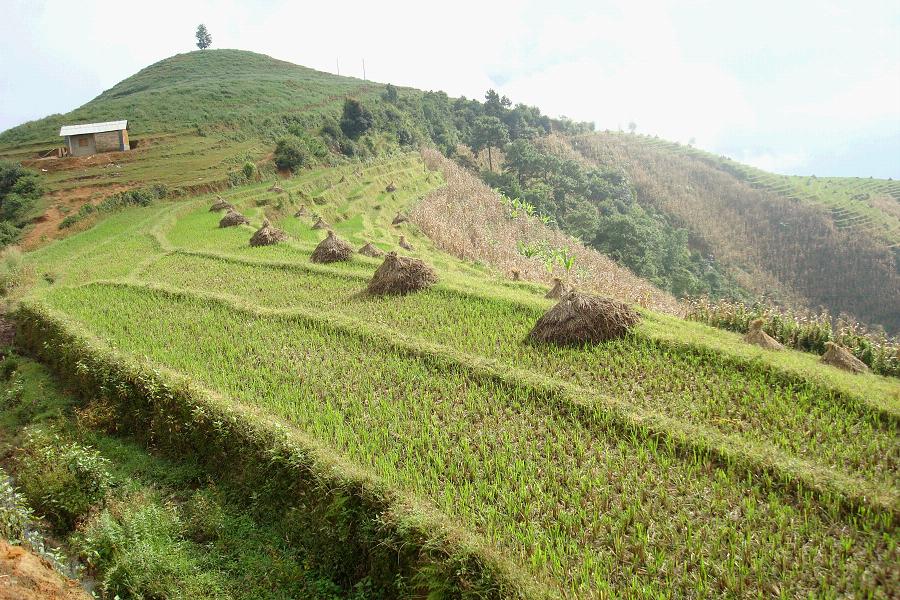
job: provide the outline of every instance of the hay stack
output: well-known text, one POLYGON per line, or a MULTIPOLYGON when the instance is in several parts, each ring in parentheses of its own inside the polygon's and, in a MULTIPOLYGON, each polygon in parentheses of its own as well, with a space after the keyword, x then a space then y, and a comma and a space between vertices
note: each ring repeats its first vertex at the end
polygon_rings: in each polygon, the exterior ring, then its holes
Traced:
POLYGON ((272 226, 268 219, 264 219, 263 223, 261 228, 257 230, 251 238, 249 243, 251 247, 274 245, 286 239, 285 233, 279 229, 272 226))
POLYGON ((414 249, 412 245, 405 239, 405 236, 401 235, 399 240, 398 245, 406 250, 411 251, 414 249))
POLYGON ((330 225, 326 222, 320 217, 319 217, 316 222, 312 225, 312 229, 326 229, 330 227, 330 225))
POLYGON ((763 331, 764 319, 755 319, 750 323, 749 330, 745 335, 743 339, 747 343, 759 346, 765 349, 776 350, 784 350, 783 345, 763 331))
POLYGON ((345 241, 335 236, 332 230, 328 230, 326 238, 316 247, 311 256, 312 261, 318 263, 329 263, 349 260, 353 253, 352 247, 345 241))
POLYGON ((515 269, 514 268, 511 272, 511 279, 514 281, 520 281, 521 279, 521 274, 519 270, 515 269))
POLYGON ((409 257, 399 257, 396 252, 390 252, 375 273, 367 288, 368 293, 376 295, 385 295, 390 294, 403 295, 424 289, 437 282, 437 276, 434 270, 421 260, 409 257))
POLYGON ((833 342, 826 342, 826 351, 821 358, 821 362, 855 373, 864 373, 869 371, 867 365, 857 358, 846 348, 833 342))
POLYGON ((385 253, 380 249, 375 246, 372 243, 368 242, 357 251, 357 253, 362 255, 375 258, 384 256, 385 253))
POLYGON ((397 188, 393 182, 391 182, 386 186, 385 190, 387 193, 391 193, 395 192, 397 188))
POLYGON ((219 221, 219 227, 222 228, 237 226, 243 224, 250 224, 250 221, 243 215, 233 209, 229 209, 225 216, 219 221))
POLYGON ((268 190, 270 192, 280 193, 284 193, 285 190, 276 183, 271 186, 268 190))
POLYGON ((234 209, 233 205, 229 203, 219 196, 217 196, 217 201, 210 207, 209 211, 212 212, 221 212, 219 211, 234 209))
POLYGON ((560 278, 556 277, 554 280, 554 284, 552 288, 545 294, 545 298, 550 299, 560 299, 565 295, 566 291, 565 287, 560 278))
POLYGON ((624 336, 639 320, 639 315, 628 305, 612 299, 578 293, 574 290, 568 292, 560 301, 539 319, 529 335, 530 339, 537 342, 564 345, 581 345, 587 343, 596 343, 624 336))
POLYGON ((392 221, 392 225, 394 225, 395 226, 408 221, 408 218, 404 215, 398 212, 392 221))
POLYGON ((306 209, 305 205, 301 205, 298 209, 294 214, 295 215, 293 216, 298 218, 306 215, 306 209))

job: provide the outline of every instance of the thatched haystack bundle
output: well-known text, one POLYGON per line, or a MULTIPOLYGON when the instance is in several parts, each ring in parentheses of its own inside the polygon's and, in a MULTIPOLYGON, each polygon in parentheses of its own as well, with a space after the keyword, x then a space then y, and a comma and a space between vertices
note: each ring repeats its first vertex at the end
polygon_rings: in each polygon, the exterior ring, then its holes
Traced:
POLYGON ((857 358, 846 348, 833 342, 826 342, 826 351, 821 358, 821 362, 855 373, 864 373, 869 371, 867 365, 857 358))
POLYGON ((219 211, 234 209, 234 206, 219 196, 217 196, 216 202, 212 204, 209 210, 211 212, 221 212, 219 211))
POLYGON ((400 247, 406 250, 410 251, 414 250, 413 246, 405 239, 405 236, 401 235, 398 244, 400 247))
POLYGON ((529 336, 532 341, 562 345, 574 345, 591 344, 622 337, 639 321, 639 315, 628 305, 612 299, 579 293, 573 290, 569 292, 537 321, 529 336))
POLYGON ((284 193, 285 190, 280 186, 276 183, 275 182, 268 190, 269 192, 280 193, 284 193))
POLYGON ((511 279, 514 281, 520 281, 521 279, 521 274, 519 270, 517 269, 512 269, 511 272, 511 279))
POLYGON ((767 349, 774 350, 783 350, 783 345, 763 331, 764 319, 755 319, 750 323, 749 330, 743 338, 745 342, 767 349))
POLYGON ((375 258, 384 256, 385 252, 375 246, 370 242, 368 242, 360 248, 357 252, 358 254, 366 256, 375 258))
POLYGON ((393 182, 391 182, 386 186, 385 190, 387 193, 391 193, 395 192, 397 188, 393 182))
POLYGON ((410 257, 399 257, 396 252, 390 252, 375 273, 367 288, 367 292, 374 295, 403 295, 424 289, 437 282, 437 276, 434 270, 421 260, 410 257))
POLYGON ((320 216, 312 226, 311 228, 316 230, 321 229, 326 229, 330 228, 330 225, 326 222, 325 222, 320 216))
POLYGON ((349 260, 353 253, 352 247, 345 241, 334 235, 333 231, 328 230, 326 238, 316 247, 311 256, 312 261, 318 263, 329 263, 349 260))
POLYGON ((408 217, 398 212, 392 221, 392 225, 394 225, 395 226, 408 221, 408 217))
POLYGON ((307 211, 305 205, 301 205, 295 212, 293 216, 297 218, 304 217, 307 213, 307 211))
POLYGON ((554 284, 552 288, 545 294, 545 298, 550 299, 560 299, 565 295, 566 291, 565 287, 560 278, 556 277, 554 280, 554 284))
POLYGON ((220 220, 219 225, 220 228, 224 228, 238 226, 244 224, 250 225, 250 221, 240 213, 233 209, 229 209, 225 216, 220 220))
POLYGON ((273 245, 285 240, 287 236, 283 231, 272 226, 268 219, 264 219, 263 223, 261 228, 257 230, 251 238, 249 244, 253 247, 273 245))

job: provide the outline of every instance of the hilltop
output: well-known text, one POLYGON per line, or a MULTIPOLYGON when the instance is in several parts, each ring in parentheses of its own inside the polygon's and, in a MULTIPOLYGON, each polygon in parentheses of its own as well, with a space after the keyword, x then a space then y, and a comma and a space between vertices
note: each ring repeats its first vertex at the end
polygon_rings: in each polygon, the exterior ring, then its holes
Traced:
POLYGON ((58 144, 58 129, 62 124, 130 119, 129 132, 134 139, 193 130, 209 125, 215 130, 267 136, 285 133, 283 119, 290 114, 308 115, 322 113, 336 114, 346 95, 364 96, 383 87, 357 79, 325 73, 249 51, 223 49, 191 52, 170 57, 145 68, 102 93, 94 99, 69 113, 53 115, 15 127, 0 134, 0 145, 6 149, 58 144))

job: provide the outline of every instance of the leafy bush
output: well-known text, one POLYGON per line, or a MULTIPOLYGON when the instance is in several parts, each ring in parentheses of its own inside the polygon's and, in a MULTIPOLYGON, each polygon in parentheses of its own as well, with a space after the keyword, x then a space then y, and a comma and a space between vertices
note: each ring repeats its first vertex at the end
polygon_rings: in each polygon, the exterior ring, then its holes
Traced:
POLYGON ((25 541, 29 525, 33 518, 32 512, 24 495, 14 488, 8 476, 0 470, 0 538, 7 540, 14 544, 18 544, 25 541))
POLYGON ((14 222, 20 220, 30 208, 36 199, 41 196, 42 192, 37 173, 24 168, 19 164, 4 160, 0 162, 0 220, 14 222))
POLYGON ((255 164, 251 161, 246 161, 243 166, 241 170, 246 180, 252 180, 256 173, 257 169, 255 164))
POLYGON ((0 253, 0 296, 5 295, 20 283, 23 271, 24 264, 24 260, 20 249, 14 245, 3 249, 0 253))
POLYGON ((306 143, 300 138, 296 136, 289 136, 278 140, 274 153, 274 161, 279 170, 289 170, 294 172, 304 167, 311 165, 313 156, 306 143))
POLYGON ((350 139, 355 140, 372 128, 375 123, 375 119, 371 112, 356 99, 352 98, 347 98, 344 103, 342 117, 340 123, 340 127, 343 133, 350 139))
POLYGON ((16 458, 16 471, 22 491, 36 511, 43 516, 59 531, 69 531, 96 505, 104 499, 111 485, 111 476, 108 470, 108 461, 92 449, 73 442, 66 443, 56 435, 51 435, 38 430, 29 433, 24 444, 18 451, 16 458))
POLYGON ((148 497, 137 497, 124 502, 114 502, 86 523, 81 533, 74 538, 74 545, 86 563, 98 573, 98 584, 105 597, 149 599, 189 599, 205 597, 227 597, 212 573, 200 570, 191 544, 180 537, 181 523, 175 510, 162 505, 148 497))
POLYGON ((0 221, 0 247, 4 247, 17 242, 21 234, 21 230, 8 221, 0 221))

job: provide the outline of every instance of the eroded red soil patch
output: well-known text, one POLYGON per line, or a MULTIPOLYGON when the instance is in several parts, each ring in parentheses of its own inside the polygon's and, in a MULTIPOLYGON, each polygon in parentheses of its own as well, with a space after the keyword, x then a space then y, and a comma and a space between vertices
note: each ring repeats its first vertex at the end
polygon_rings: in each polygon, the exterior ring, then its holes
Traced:
POLYGON ((11 545, 4 541, 0 541, 0 600, 90 600, 90 596, 80 586, 78 582, 67 578, 55 571, 49 562, 21 547, 11 545))

